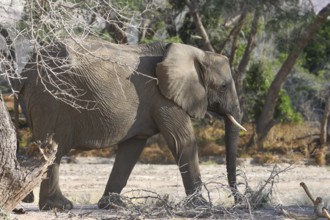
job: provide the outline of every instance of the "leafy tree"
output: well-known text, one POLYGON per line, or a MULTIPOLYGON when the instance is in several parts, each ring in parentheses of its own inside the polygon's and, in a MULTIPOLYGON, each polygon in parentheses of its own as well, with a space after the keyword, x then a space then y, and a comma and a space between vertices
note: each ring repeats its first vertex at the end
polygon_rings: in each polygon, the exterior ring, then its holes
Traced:
MULTIPOLYGON (((271 70, 266 68, 266 64, 261 61, 252 64, 250 68, 247 73, 247 76, 245 81, 246 97, 247 99, 245 109, 247 112, 247 116, 249 120, 255 122, 260 114, 261 114, 263 105, 264 105, 268 90, 272 81, 274 76, 271 70)), ((291 100, 286 91, 282 89, 279 95, 279 100, 276 106, 274 116, 274 120, 281 122, 291 122, 296 123, 302 121, 302 116, 296 111, 294 106, 292 105, 291 100)))
POLYGON ((256 128, 256 137, 255 142, 259 149, 263 150, 263 143, 267 135, 270 130, 276 123, 274 116, 276 104, 279 99, 279 95, 284 83, 289 75, 299 56, 307 45, 310 39, 314 37, 319 29, 326 23, 328 18, 330 15, 330 3, 324 7, 309 25, 301 32, 299 40, 297 40, 294 46, 291 51, 282 65, 270 87, 268 91, 265 103, 261 114, 257 121, 256 128))
POLYGON ((313 38, 309 44, 304 50, 304 55, 305 57, 303 66, 308 69, 311 73, 318 75, 323 73, 322 72, 326 69, 330 70, 330 62, 329 64, 330 58, 330 20, 328 20, 322 27, 315 37, 313 38))

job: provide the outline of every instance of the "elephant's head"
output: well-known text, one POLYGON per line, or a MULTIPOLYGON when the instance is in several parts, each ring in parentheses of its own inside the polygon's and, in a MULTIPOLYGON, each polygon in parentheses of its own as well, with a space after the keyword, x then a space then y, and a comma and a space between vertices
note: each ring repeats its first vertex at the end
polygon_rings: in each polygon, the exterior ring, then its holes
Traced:
POLYGON ((233 78, 231 72, 228 60, 225 56, 209 52, 205 52, 191 46, 173 43, 168 45, 167 52, 163 61, 157 65, 156 75, 157 75, 160 90, 163 95, 180 106, 192 117, 199 118, 203 118, 208 110, 224 116, 225 120, 225 124, 226 136, 225 134, 226 149, 227 169, 229 185, 234 189, 236 188, 236 162, 237 144, 239 133, 239 128, 244 129, 239 123, 241 118, 240 108, 233 78))

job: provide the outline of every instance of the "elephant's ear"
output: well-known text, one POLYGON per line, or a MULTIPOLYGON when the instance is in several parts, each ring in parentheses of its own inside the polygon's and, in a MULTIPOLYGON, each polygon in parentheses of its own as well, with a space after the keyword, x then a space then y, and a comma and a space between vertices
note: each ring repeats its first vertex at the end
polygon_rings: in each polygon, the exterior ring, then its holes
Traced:
POLYGON ((182 107, 191 117, 200 118, 204 117, 207 110, 207 100, 206 91, 201 76, 202 62, 204 58, 205 54, 202 50, 186 45, 173 43, 168 46, 166 54, 163 61, 157 65, 156 72, 161 93, 167 98, 173 101, 178 105, 182 107))

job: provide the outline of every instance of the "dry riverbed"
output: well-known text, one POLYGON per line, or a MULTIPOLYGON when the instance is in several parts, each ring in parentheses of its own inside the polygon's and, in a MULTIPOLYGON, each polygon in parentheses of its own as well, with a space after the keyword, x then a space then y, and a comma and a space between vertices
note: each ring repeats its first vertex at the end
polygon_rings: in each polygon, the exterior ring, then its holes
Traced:
MULTIPOLYGON (((27 212, 23 214, 9 214, 9 219, 29 220, 58 219, 146 219, 154 218, 175 219, 181 219, 185 217, 196 217, 195 213, 185 213, 171 208, 181 203, 185 196, 180 174, 176 165, 159 165, 137 164, 132 173, 123 193, 129 203, 128 207, 115 210, 98 210, 96 204, 102 194, 114 161, 114 158, 78 157, 74 162, 61 164, 60 171, 60 183, 63 193, 76 204, 73 210, 64 212, 54 211, 39 211, 36 200, 33 204, 22 203, 16 208, 22 208, 27 212), (167 201, 169 206, 164 205, 167 201)), ((300 182, 305 182, 314 196, 322 196, 326 207, 330 205, 330 167, 307 166, 300 164, 294 164, 287 170, 276 176, 270 205, 255 210, 241 209, 222 209, 218 213, 213 211, 209 215, 203 209, 199 217, 206 218, 237 219, 286 219, 280 212, 280 207, 299 213, 309 214, 313 213, 313 208, 303 189, 299 186, 300 182)), ((202 178, 206 186, 203 197, 210 198, 214 207, 231 207, 233 200, 227 187, 225 165, 212 163, 201 163, 202 178)), ((259 185, 264 184, 269 177, 274 166, 272 165, 263 166, 250 164, 250 160, 245 159, 240 166, 240 172, 239 181, 243 183, 247 180, 248 186, 255 191, 259 185)), ((280 164, 277 169, 282 170, 288 168, 289 164, 280 164)), ((240 186, 241 193, 245 191, 246 183, 240 186)), ((37 187, 34 191, 37 198, 39 189, 37 187)))

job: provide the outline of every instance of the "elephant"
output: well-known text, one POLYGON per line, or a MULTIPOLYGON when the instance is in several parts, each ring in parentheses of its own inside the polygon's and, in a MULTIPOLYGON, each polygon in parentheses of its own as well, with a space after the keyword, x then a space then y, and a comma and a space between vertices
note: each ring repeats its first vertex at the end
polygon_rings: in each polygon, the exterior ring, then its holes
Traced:
POLYGON ((45 140, 48 135, 53 134, 53 139, 58 145, 55 161, 48 169, 47 176, 42 182, 40 188, 39 209, 46 210, 55 208, 66 210, 73 208, 73 204, 62 194, 59 184, 59 169, 61 158, 72 149, 97 149, 117 145, 115 161, 103 194, 98 204, 99 208, 111 208, 110 194, 119 194, 126 185, 131 172, 138 160, 148 138, 159 133, 163 135, 180 170, 186 194, 191 195, 201 190, 202 182, 199 166, 197 146, 191 118, 202 119, 208 111, 223 116, 225 123, 226 163, 229 185, 234 193, 236 189, 236 159, 239 130, 244 129, 240 124, 241 112, 234 82, 228 60, 225 56, 211 52, 206 52, 193 46, 177 43, 155 43, 136 45, 118 45, 96 39, 87 39, 80 41, 66 39, 55 44, 44 46, 33 55, 21 73, 22 79, 14 79, 13 85, 19 93, 20 103, 26 111, 26 115, 34 140, 45 140))

